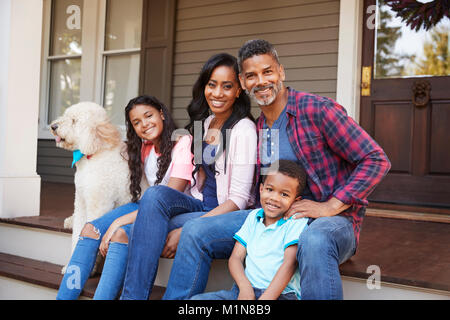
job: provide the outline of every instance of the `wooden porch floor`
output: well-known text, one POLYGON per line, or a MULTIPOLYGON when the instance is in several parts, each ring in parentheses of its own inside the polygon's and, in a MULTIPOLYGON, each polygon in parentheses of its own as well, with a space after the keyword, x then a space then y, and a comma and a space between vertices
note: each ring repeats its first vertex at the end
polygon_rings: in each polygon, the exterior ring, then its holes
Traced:
POLYGON ((46 216, 66 218, 72 215, 74 207, 74 200, 75 188, 73 184, 59 183, 42 182, 41 186, 40 205, 40 216, 46 216))

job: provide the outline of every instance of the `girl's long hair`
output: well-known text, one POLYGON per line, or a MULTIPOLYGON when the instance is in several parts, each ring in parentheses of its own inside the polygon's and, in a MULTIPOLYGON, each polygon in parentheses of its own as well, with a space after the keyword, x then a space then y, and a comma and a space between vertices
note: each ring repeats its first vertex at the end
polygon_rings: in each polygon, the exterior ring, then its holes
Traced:
MULTIPOLYGON (((219 152, 225 152, 226 148, 226 130, 232 128, 237 122, 246 117, 255 122, 255 120, 251 112, 250 99, 240 85, 239 78, 239 72, 237 60, 234 56, 226 53, 218 53, 220 54, 213 55, 203 66, 198 78, 195 83, 192 90, 192 99, 187 109, 190 119, 189 124, 185 127, 195 139, 196 135, 194 133, 194 121, 201 121, 201 134, 202 140, 204 135, 204 121, 211 114, 209 105, 204 94, 205 87, 208 83, 214 70, 220 66, 228 66, 235 72, 236 80, 241 91, 240 95, 234 102, 231 116, 226 120, 221 129, 222 141, 219 152)), ((201 164, 195 164, 195 168, 192 174, 192 177, 200 168, 201 164)), ((191 145, 191 151, 194 155, 194 149, 195 141, 191 145)), ((226 165, 226 157, 225 159, 225 167, 226 165)))
POLYGON ((164 117, 163 124, 163 130, 159 142, 159 151, 160 155, 157 161, 158 170, 156 175, 157 179, 155 184, 160 184, 171 162, 171 153, 174 146, 175 142, 171 140, 172 134, 175 129, 175 124, 166 106, 155 97, 147 95, 143 95, 135 98, 131 99, 125 109, 125 113, 127 136, 128 165, 130 170, 130 192, 132 196, 132 201, 136 203, 139 199, 142 191, 140 185, 144 170, 144 165, 141 158, 141 149, 143 142, 141 138, 136 133, 131 122, 129 114, 132 109, 137 105, 145 105, 150 106, 162 112, 164 117))

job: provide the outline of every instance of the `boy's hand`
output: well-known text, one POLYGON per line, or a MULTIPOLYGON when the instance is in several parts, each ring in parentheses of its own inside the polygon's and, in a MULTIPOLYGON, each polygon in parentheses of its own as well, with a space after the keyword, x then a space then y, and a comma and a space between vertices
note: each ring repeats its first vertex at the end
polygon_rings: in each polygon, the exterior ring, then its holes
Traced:
POLYGON ((255 300, 255 296, 253 288, 252 287, 246 288, 248 287, 239 290, 238 300, 255 300))
POLYGON ((294 215, 294 219, 306 217, 314 218, 334 216, 347 209, 350 205, 345 204, 339 200, 333 197, 329 200, 325 202, 318 202, 306 199, 295 201, 291 206, 287 213, 285 214, 284 219, 287 219, 294 215))

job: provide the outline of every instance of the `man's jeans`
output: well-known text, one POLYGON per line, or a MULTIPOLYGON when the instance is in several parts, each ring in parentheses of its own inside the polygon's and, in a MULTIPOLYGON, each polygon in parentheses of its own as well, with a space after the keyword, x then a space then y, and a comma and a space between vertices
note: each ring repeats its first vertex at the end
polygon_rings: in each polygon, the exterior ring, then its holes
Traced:
MULTIPOLYGON (((184 225, 174 262, 172 268, 167 288, 163 299, 188 299, 195 295, 203 292, 206 286, 212 259, 227 259, 230 255, 234 246, 233 236, 240 228, 251 210, 242 210, 213 217, 191 220, 184 225)), ((351 222, 342 216, 316 218, 300 236, 299 247, 297 256, 300 271, 302 299, 343 299, 341 278, 339 272, 339 264, 344 262, 355 253, 355 238, 351 222)))
POLYGON ((352 223, 346 218, 340 215, 331 217, 324 217, 316 219, 305 230, 300 236, 298 246, 297 259, 299 263, 301 295, 303 300, 339 300, 343 299, 343 294, 342 283, 339 271, 339 265, 349 259, 356 252, 355 239, 352 223))
POLYGON ((203 220, 208 218, 199 218, 212 208, 205 208, 201 201, 178 191, 165 186, 156 185, 147 189, 140 201, 138 213, 134 225, 129 243, 129 248, 128 261, 122 293, 121 299, 126 300, 147 300, 151 292, 157 272, 159 259, 165 245, 168 233, 172 230, 183 226, 189 220, 197 218, 203 220))

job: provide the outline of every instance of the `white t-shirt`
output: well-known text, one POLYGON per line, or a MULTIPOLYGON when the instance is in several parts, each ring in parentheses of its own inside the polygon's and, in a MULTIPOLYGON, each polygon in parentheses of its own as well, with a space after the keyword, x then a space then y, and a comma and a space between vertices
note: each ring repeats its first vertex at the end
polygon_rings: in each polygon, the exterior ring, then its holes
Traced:
MULTIPOLYGON (((184 179, 190 181, 191 181, 193 167, 192 160, 193 156, 191 152, 191 136, 187 135, 183 135, 177 142, 172 150, 172 160, 160 184, 161 185, 167 185, 171 177, 184 179)), ((145 165, 144 170, 149 186, 153 186, 157 179, 156 175, 158 170, 157 161, 160 155, 161 154, 156 153, 154 146, 145 160, 145 165)))

